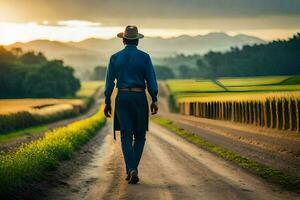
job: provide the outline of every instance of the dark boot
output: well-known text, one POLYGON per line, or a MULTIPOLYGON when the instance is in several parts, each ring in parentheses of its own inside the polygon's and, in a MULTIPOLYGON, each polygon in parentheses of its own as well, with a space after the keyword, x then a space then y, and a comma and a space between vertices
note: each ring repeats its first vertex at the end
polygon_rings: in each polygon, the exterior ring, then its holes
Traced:
POLYGON ((128 181, 130 180, 130 173, 128 173, 125 180, 128 181))
POLYGON ((128 183, 131 184, 135 184, 139 182, 138 174, 136 170, 132 170, 130 173, 130 177, 128 183))

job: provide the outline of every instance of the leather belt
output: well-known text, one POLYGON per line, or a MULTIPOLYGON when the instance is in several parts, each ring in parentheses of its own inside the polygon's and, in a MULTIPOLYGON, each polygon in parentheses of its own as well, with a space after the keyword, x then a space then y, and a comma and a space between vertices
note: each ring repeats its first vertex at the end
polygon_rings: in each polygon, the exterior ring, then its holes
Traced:
POLYGON ((143 88, 120 88, 117 90, 121 91, 125 91, 138 92, 143 92, 146 90, 143 88))

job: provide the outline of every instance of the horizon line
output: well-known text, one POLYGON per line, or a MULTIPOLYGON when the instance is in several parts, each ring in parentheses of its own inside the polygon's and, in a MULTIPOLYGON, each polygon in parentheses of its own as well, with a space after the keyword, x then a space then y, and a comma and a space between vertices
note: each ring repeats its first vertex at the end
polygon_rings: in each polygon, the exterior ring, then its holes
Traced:
MULTIPOLYGON (((241 33, 237 33, 231 34, 225 31, 214 31, 204 34, 191 35, 189 34, 181 34, 177 36, 169 36, 164 37, 160 36, 146 36, 143 38, 147 38, 166 39, 172 39, 186 36, 187 37, 195 38, 196 37, 203 36, 207 36, 211 34, 216 34, 216 33, 220 34, 224 34, 231 37, 235 37, 241 35, 245 36, 252 37, 259 39, 265 42, 273 41, 275 40, 267 40, 260 38, 260 37, 248 34, 241 33)), ((69 43, 73 42, 75 43, 79 43, 88 40, 92 39, 103 40, 108 41, 114 39, 118 39, 117 35, 109 38, 101 37, 87 37, 83 39, 77 40, 62 40, 53 39, 55 40, 44 38, 39 38, 26 41, 18 41, 7 44, 1 44, 0 42, 0 46, 7 46, 12 45, 18 43, 27 43, 35 41, 47 41, 54 42, 69 43)), ((296 33, 294 35, 298 33, 296 31, 296 33)), ((277 40, 279 39, 274 39, 277 40)))

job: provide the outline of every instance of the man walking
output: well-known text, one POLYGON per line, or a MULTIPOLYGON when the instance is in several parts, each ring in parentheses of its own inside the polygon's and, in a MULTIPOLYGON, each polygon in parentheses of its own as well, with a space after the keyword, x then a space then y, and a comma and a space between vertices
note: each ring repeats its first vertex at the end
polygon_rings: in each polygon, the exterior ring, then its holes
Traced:
POLYGON ((125 47, 124 49, 111 56, 106 76, 105 93, 105 103, 106 105, 104 111, 106 117, 110 117, 112 109, 111 106, 111 95, 115 85, 114 81, 117 80, 116 86, 118 89, 118 93, 115 100, 114 125, 114 135, 116 130, 120 130, 121 134, 121 144, 126 166, 127 180, 129 184, 135 184, 139 181, 138 174, 138 167, 142 154, 145 142, 146 131, 148 131, 148 123, 149 119, 148 112, 148 104, 145 91, 146 87, 152 99, 151 107, 151 113, 156 114, 158 110, 157 99, 158 88, 154 69, 149 55, 137 48, 140 39, 144 37, 142 34, 138 33, 138 28, 135 26, 127 26, 124 32, 118 34, 117 36, 124 39, 123 40, 125 47))

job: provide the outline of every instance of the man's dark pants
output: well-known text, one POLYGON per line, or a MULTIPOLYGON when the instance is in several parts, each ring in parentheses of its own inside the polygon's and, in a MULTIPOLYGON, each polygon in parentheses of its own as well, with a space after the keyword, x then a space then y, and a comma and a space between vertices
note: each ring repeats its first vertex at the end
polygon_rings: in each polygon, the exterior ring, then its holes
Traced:
POLYGON ((142 155, 145 142, 145 137, 146 131, 140 132, 127 133, 122 131, 121 134, 121 141, 122 149, 126 165, 126 170, 127 174, 132 170, 138 170, 138 166, 142 155))
POLYGON ((120 125, 121 135, 121 143, 125 161, 126 165, 126 170, 128 174, 132 170, 137 170, 142 154, 145 142, 146 131, 148 130, 148 104, 145 92, 126 92, 118 91, 116 99, 116 119, 118 119, 120 125))

